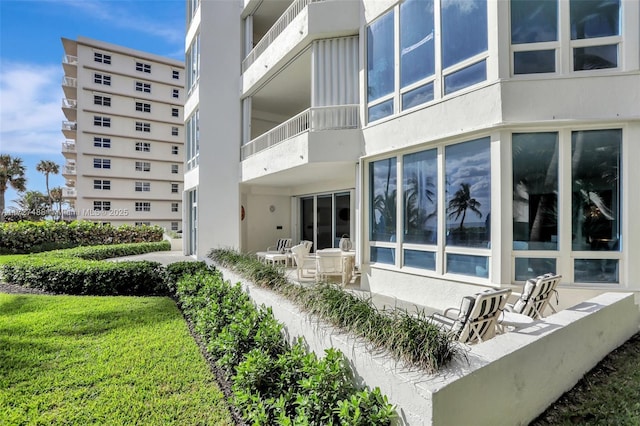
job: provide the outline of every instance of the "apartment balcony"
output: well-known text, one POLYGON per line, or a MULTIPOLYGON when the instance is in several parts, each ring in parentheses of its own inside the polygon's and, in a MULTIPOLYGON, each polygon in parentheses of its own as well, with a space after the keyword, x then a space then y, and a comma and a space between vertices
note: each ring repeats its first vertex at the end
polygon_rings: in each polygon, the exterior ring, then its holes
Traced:
POLYGON ((77 123, 74 121, 63 121, 62 124, 62 131, 64 135, 67 139, 73 139, 75 140, 77 129, 77 123))
POLYGON ((76 165, 74 164, 65 164, 62 168, 62 176, 68 179, 68 177, 75 177, 77 174, 76 165))
POLYGON ((77 68, 78 60, 77 56, 67 54, 63 56, 62 63, 65 75, 70 77, 77 78, 77 68))
POLYGON ((63 98, 62 101, 62 109, 65 116, 69 121, 76 121, 77 117, 77 102, 75 99, 71 99, 63 98))
POLYGON ((338 106, 309 108, 246 144, 241 148, 242 170, 242 182, 260 181, 260 183, 275 185, 295 182, 300 183, 317 179, 318 174, 326 176, 340 173, 341 168, 346 167, 347 173, 353 173, 353 165, 360 156, 362 140, 360 128, 358 105, 342 105, 338 106))
POLYGON ((70 159, 68 158, 73 158, 75 159, 77 154, 76 149, 75 140, 71 139, 69 139, 62 143, 62 153, 65 158, 70 159))
POLYGON ((71 99, 77 99, 77 80, 76 78, 65 75, 62 81, 62 87, 66 98, 71 99))
MULTIPOLYGON (((265 33, 242 62, 242 95, 247 95, 276 74, 282 66, 292 60, 314 40, 335 37, 339 37, 358 34, 360 25, 359 2, 331 0, 295 0, 265 33)), ((260 7, 255 13, 256 20, 260 15, 260 7)))
POLYGON ((76 198, 77 196, 77 192, 76 188, 62 188, 62 194, 63 198, 67 199, 70 198, 76 198))

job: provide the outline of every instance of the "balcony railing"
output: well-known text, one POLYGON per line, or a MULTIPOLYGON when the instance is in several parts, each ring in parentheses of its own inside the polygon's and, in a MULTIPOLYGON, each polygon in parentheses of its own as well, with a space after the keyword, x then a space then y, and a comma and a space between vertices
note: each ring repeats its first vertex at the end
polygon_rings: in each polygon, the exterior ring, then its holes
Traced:
POLYGON ((64 55, 63 58, 63 64, 73 65, 77 65, 78 61, 78 60, 77 56, 69 55, 64 55))
POLYGON ((77 79, 73 77, 64 76, 62 82, 62 86, 73 87, 73 88, 77 87, 77 79))
POLYGON ((65 152, 76 152, 76 149, 75 140, 68 140, 62 143, 62 151, 65 152))
POLYGON ((246 144, 241 149, 241 156, 243 160, 257 153, 302 133, 309 131, 356 129, 360 127, 359 120, 359 105, 341 105, 339 106, 317 107, 308 109, 304 111, 246 144))
POLYGON ((62 108, 68 108, 75 109, 77 106, 77 100, 73 99, 69 99, 63 98, 62 101, 62 108))
POLYGON ((62 124, 62 130, 65 131, 76 131, 77 129, 77 123, 75 122, 67 121, 63 121, 62 124))
POLYGON ((65 198, 70 198, 75 197, 77 196, 77 192, 76 188, 62 188, 62 196, 65 198))
POLYGON ((75 165, 65 165, 63 168, 62 174, 67 175, 76 175, 77 172, 76 169, 75 165))
POLYGON ((273 42, 287 27, 309 3, 320 2, 326 0, 295 0, 287 9, 254 47, 244 60, 242 62, 242 72, 245 72, 255 61, 273 42))

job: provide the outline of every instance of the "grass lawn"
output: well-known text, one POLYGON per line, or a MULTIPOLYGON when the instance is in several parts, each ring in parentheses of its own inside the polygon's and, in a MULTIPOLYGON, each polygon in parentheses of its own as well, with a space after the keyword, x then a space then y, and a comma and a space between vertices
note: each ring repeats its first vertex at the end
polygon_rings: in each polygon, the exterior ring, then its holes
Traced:
POLYGON ((162 425, 228 425, 232 423, 224 398, 174 302, 168 298, 56 296, 0 294, 0 425, 37 424, 58 424, 75 425, 98 424, 120 425, 127 424, 162 425))
POLYGON ((635 426, 640 425, 640 333, 639 332, 624 344, 606 357, 593 369, 582 378, 575 387, 562 396, 537 419, 531 423, 532 426, 561 425, 590 425, 635 426))

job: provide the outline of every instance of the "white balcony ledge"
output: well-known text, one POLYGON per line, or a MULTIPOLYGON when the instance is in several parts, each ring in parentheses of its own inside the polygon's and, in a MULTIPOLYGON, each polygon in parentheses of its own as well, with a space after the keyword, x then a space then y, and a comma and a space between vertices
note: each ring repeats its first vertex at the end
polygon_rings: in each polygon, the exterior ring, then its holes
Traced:
POLYGON ((356 129, 360 128, 359 117, 359 105, 340 105, 342 106, 319 107, 310 108, 304 111, 246 144, 241 149, 241 159, 243 160, 257 153, 302 133, 308 132, 328 130, 356 129))

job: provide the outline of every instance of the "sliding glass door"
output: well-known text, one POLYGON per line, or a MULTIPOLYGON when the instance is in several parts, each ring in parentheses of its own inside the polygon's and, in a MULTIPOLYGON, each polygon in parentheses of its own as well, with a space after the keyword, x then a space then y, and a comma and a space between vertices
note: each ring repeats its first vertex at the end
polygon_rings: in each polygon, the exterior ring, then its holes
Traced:
POLYGON ((313 250, 328 248, 337 247, 342 236, 351 234, 351 196, 350 192, 342 192, 338 193, 334 193, 314 195, 300 198, 300 207, 301 223, 300 235, 303 240, 314 241, 313 250))

